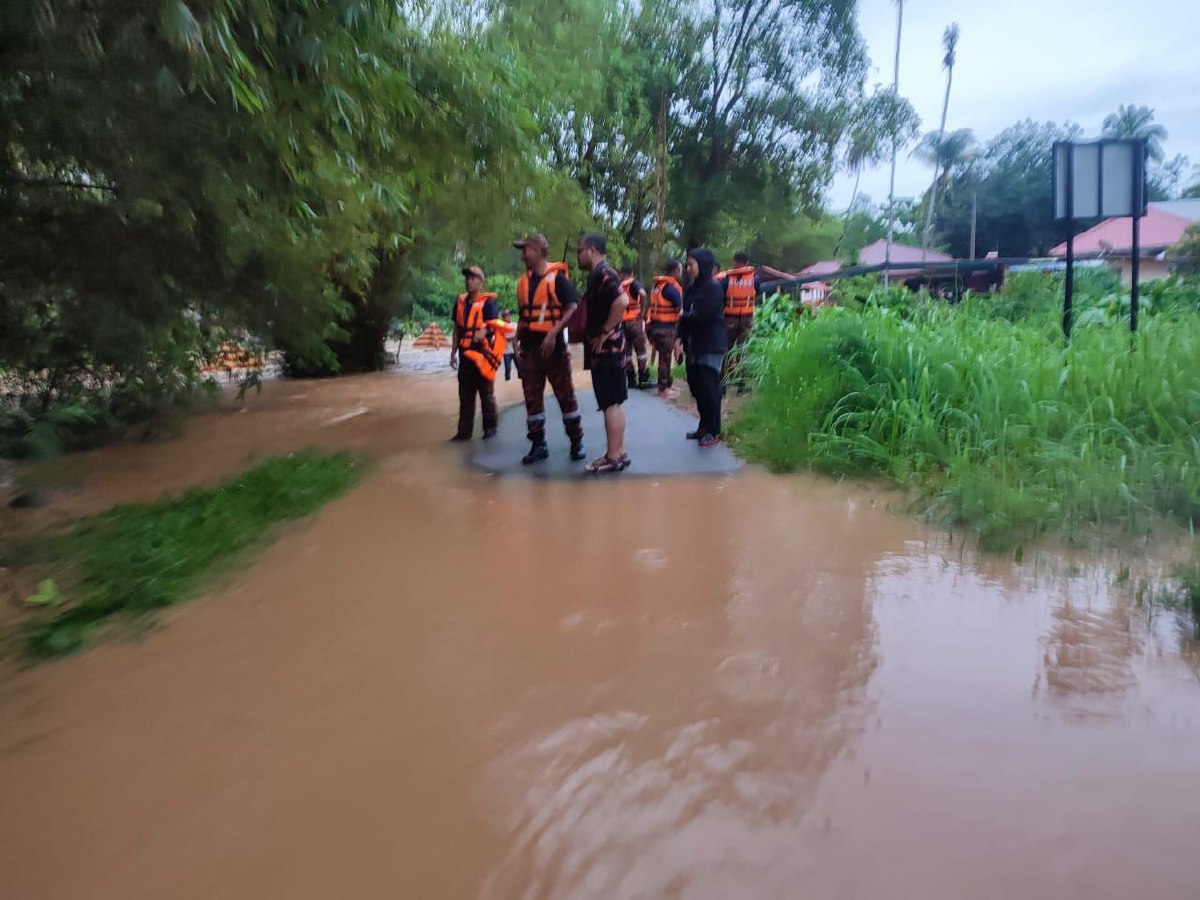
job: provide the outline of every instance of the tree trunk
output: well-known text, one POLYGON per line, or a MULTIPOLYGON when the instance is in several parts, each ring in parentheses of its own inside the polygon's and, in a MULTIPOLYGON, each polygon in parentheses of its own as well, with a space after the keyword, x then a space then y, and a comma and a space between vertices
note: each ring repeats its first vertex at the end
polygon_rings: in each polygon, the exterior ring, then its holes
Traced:
POLYGON ((864 167, 860 164, 856 169, 856 177, 851 198, 844 217, 843 224, 843 229, 835 246, 833 257, 836 260, 840 258, 840 252, 841 248, 857 196, 859 191, 862 168, 864 167))
MULTIPOLYGON (((922 240, 922 253, 927 250, 932 229, 934 211, 937 199, 937 189, 939 177, 938 168, 935 163, 935 174, 930 193, 930 202, 926 214, 926 220, 922 240)), ((939 131, 938 146, 939 154, 944 137, 952 81, 953 65, 947 67, 948 75, 939 131)))
MULTIPOLYGON (((892 135, 891 159, 888 210, 888 222, 885 252, 885 264, 891 264, 891 250, 894 234, 894 207, 895 179, 897 160, 897 136, 894 129, 892 135)), ((897 0, 898 9, 895 56, 894 63, 893 97, 898 99, 898 85, 903 12, 903 0, 897 0)), ((885 289, 890 285, 890 271, 885 267, 884 274, 884 285, 885 289)))
POLYGON ((667 187, 667 121, 668 99, 665 90, 660 97, 656 126, 655 167, 655 237, 654 272, 660 271, 664 261, 665 229, 665 218, 667 187))

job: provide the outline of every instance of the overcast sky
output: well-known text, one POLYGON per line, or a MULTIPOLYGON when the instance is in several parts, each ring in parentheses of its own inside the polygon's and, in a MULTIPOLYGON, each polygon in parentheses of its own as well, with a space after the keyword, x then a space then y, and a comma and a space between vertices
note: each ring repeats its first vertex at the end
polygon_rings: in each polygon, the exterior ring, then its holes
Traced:
MULTIPOLYGON (((946 129, 971 128, 982 143, 1015 122, 1025 119, 1079 123, 1087 136, 1098 136, 1105 116, 1123 102, 1151 106, 1169 134, 1164 146, 1168 159, 1181 152, 1200 164, 1200 0, 1156 0, 1144 3, 1083 0, 905 0, 900 63, 900 93, 913 104, 922 121, 922 131, 937 130, 946 79, 941 67, 941 36, 949 22, 958 21, 961 31, 946 129)), ((896 27, 895 0, 860 0, 859 23, 872 63, 869 82, 891 83, 896 27)), ((928 186, 932 172, 900 150, 897 169, 896 196, 916 196, 928 186)), ((860 189, 876 202, 887 201, 888 166, 864 171, 860 189)), ((839 174, 828 195, 834 209, 843 209, 851 197, 852 178, 839 174)))

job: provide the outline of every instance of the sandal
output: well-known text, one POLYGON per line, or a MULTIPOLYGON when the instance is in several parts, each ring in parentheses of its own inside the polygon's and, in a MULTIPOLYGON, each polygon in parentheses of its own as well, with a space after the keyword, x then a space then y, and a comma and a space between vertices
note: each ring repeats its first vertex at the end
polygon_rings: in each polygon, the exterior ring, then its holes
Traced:
POLYGON ((614 461, 606 454, 594 460, 584 467, 584 472, 588 474, 599 474, 614 473, 622 471, 626 464, 624 458, 614 461))

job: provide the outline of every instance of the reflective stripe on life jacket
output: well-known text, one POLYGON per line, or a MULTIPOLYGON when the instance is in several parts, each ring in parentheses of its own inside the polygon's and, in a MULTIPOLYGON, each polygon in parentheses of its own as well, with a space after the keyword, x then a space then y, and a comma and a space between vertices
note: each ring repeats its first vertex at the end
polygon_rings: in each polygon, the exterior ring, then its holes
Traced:
POLYGON ((483 329, 481 343, 463 353, 464 357, 475 365, 482 376, 489 381, 494 381, 502 363, 508 339, 515 334, 516 326, 501 319, 494 319, 486 322, 483 329))
POLYGON ((496 293, 486 293, 480 292, 468 308, 467 302, 469 294, 460 294, 456 301, 454 321, 459 331, 459 348, 468 349, 473 343, 477 333, 484 326, 484 307, 487 302, 497 297, 496 293))
POLYGON ((726 286, 724 314, 728 316, 752 315, 755 309, 756 290, 754 280, 755 267, 749 266, 731 269, 717 276, 727 278, 726 286))
POLYGON ((669 286, 673 286, 682 298, 682 288, 678 280, 670 276, 660 276, 654 277, 654 284, 650 296, 650 304, 649 319, 652 324, 674 324, 678 322, 680 315, 680 308, 665 297, 663 291, 669 286))
POLYGON ((632 289, 635 279, 631 277, 621 280, 621 289, 628 299, 628 304, 623 314, 622 321, 627 322, 637 321, 642 318, 642 309, 640 292, 635 295, 632 289))
POLYGON ((546 333, 552 330, 563 317, 563 309, 556 292, 555 283, 558 272, 566 275, 568 271, 567 264, 563 262, 549 263, 547 271, 541 278, 531 297, 529 292, 530 272, 520 277, 517 284, 518 318, 520 327, 534 332, 546 333))

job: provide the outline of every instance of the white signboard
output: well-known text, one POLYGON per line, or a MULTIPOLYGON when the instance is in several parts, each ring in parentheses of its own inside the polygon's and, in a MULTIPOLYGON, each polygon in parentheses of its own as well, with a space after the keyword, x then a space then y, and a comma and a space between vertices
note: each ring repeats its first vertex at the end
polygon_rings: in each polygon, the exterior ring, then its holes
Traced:
POLYGON ((1146 215, 1145 172, 1145 144, 1141 141, 1115 141, 1103 140, 1089 143, 1058 142, 1054 146, 1054 179, 1055 219, 1089 219, 1121 216, 1146 215), (1072 202, 1068 204, 1068 191, 1072 202))

